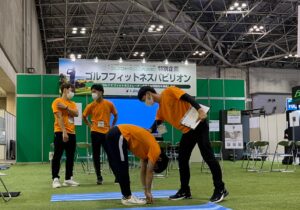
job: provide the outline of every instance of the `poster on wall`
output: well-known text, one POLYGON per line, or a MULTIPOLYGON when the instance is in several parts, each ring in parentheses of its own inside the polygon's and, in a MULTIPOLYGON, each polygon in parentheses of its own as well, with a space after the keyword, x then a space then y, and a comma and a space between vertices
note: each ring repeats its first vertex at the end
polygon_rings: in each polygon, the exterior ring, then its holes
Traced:
POLYGON ((196 97, 196 64, 173 63, 165 64, 161 62, 149 62, 145 63, 129 61, 120 63, 114 60, 99 60, 96 62, 92 59, 78 59, 74 61, 70 59, 59 59, 59 73, 66 75, 69 81, 75 86, 77 95, 82 94, 90 94, 90 87, 95 83, 101 83, 104 87, 105 95, 118 96, 136 96, 138 91, 141 86, 148 85, 152 86, 159 92, 169 86, 176 86, 182 89, 189 94, 196 97))
POLYGON ((243 149, 243 131, 242 124, 231 125, 227 124, 225 126, 225 149, 243 149))
POLYGON ((76 104, 78 111, 78 117, 76 117, 74 118, 74 122, 75 126, 81 126, 82 124, 82 103, 76 103, 76 104))
POLYGON ((212 132, 219 132, 220 131, 219 124, 219 120, 209 120, 209 131, 212 132))
POLYGON ((231 111, 227 111, 227 122, 228 124, 232 124, 236 123, 237 124, 241 123, 241 111, 235 110, 229 110, 231 111))

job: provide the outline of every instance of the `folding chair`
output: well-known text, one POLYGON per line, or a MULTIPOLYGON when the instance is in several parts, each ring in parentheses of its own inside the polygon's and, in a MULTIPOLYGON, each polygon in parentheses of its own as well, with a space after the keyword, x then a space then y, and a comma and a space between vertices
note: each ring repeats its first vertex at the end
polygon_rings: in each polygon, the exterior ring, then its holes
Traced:
MULTIPOLYGON (((168 168, 173 169, 173 164, 176 164, 177 162, 179 153, 178 154, 179 146, 179 141, 177 144, 171 145, 169 147, 167 155, 168 155, 170 162, 169 160, 169 164, 168 168)), ((179 168, 177 163, 177 167, 176 169, 180 169, 179 168)))
MULTIPOLYGON (((210 142, 211 146, 211 147, 213 151, 213 153, 216 159, 220 162, 221 162, 221 168, 223 171, 223 156, 222 152, 223 142, 221 141, 212 141, 210 142)), ((203 160, 202 159, 201 168, 201 172, 205 171, 204 170, 204 169, 208 169, 208 166, 207 165, 205 161, 203 160)), ((206 171, 209 172, 208 170, 206 171)))
POLYGON ((75 145, 77 145, 76 154, 76 162, 80 162, 81 165, 84 173, 86 173, 90 174, 92 171, 91 163, 93 162, 92 155, 90 151, 91 147, 91 144, 89 143, 83 142, 79 142, 75 145))
POLYGON ((267 141, 255 141, 253 144, 253 148, 251 153, 251 157, 248 160, 246 170, 247 168, 247 171, 263 172, 267 172, 262 170, 265 160, 267 159, 269 155, 268 150, 269 146, 269 142, 267 141), (250 160, 251 158, 253 163, 252 166, 253 167, 249 167, 250 160), (262 162, 261 163, 259 167, 256 166, 258 161, 262 162))
MULTIPOLYGON (((276 148, 274 153, 272 162, 271 167, 271 172, 294 172, 296 168, 295 169, 295 164, 292 165, 294 165, 294 169, 292 170, 288 170, 289 164, 286 164, 286 166, 283 170, 283 168, 280 168, 279 163, 279 157, 283 158, 287 158, 289 163, 291 159, 292 161, 294 157, 293 150, 293 141, 281 141, 277 143, 276 148), (284 153, 277 151, 281 148, 279 147, 292 147, 292 149, 286 153, 287 152, 282 152, 284 153), (277 163, 277 167, 278 168, 274 169, 274 163, 276 157, 277 163)), ((281 164, 282 166, 282 163, 281 164)))
POLYGON ((241 168, 244 168, 244 163, 246 159, 247 161, 246 169, 248 166, 249 160, 251 157, 252 152, 254 149, 254 141, 249 141, 246 145, 242 155, 243 160, 242 158, 242 161, 241 168))
MULTIPOLYGON (((5 190, 4 194, 1 189, 0 191, 0 195, 5 202, 9 201, 12 197, 5 184, 2 178, 2 176, 6 176, 6 174, 2 173, 0 173, 0 181, 2 185, 5 190), (4 195, 5 194, 7 195, 4 195)), ((7 166, 2 166, 1 165, 0 170, 4 170, 10 168, 7 166)))

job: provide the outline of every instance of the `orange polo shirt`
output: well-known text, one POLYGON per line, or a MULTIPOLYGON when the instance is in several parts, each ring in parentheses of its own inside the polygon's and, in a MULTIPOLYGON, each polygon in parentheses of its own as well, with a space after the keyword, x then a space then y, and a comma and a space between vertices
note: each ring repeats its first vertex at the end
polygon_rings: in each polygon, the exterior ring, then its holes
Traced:
POLYGON ((115 107, 112 102, 104 99, 99 102, 95 101, 87 105, 83 113, 83 117, 87 117, 91 114, 91 120, 92 124, 91 131, 93 131, 106 134, 109 131, 110 127, 110 120, 111 114, 117 114, 116 108, 115 107))
MULTIPOLYGON (((60 112, 62 116, 63 122, 66 129, 67 133, 74 134, 75 134, 75 128, 74 121, 74 117, 73 117, 69 115, 67 110, 65 110, 57 108, 57 104, 60 102, 67 106, 69 108, 73 110, 77 110, 77 108, 76 103, 70 100, 66 100, 62 98, 57 98, 53 101, 52 105, 52 109, 54 114, 58 112, 60 112)), ((60 126, 58 122, 58 119, 56 115, 54 115, 55 119, 54 124, 54 132, 62 132, 62 128, 60 126)))
POLYGON ((147 160, 151 161, 154 165, 158 159, 161 152, 159 145, 153 136, 145 129, 138 126, 133 125, 129 124, 120 124, 122 125, 117 125, 121 133, 128 143, 129 149, 133 154, 143 160, 149 159, 147 160))
POLYGON ((182 118, 189 109, 191 105, 187 102, 182 100, 180 100, 180 97, 186 93, 182 90, 174 86, 172 86, 167 88, 161 92, 161 99, 159 103, 159 108, 157 111, 156 116, 156 120, 159 120, 166 121, 176 128, 184 133, 187 133, 190 129, 191 128, 185 126, 180 123, 182 118))

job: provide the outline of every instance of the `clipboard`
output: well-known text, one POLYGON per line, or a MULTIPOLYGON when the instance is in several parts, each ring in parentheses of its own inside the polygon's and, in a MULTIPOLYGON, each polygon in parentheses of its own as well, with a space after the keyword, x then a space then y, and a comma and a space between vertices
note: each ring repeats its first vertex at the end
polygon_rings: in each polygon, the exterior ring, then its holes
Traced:
MULTIPOLYGON (((193 107, 191 106, 187 112, 185 114, 181 120, 181 124, 193 129, 195 129, 198 125, 201 122, 199 121, 201 120, 197 121, 199 114, 198 116, 198 111, 193 107)), ((200 104, 199 104, 206 114, 209 111, 210 107, 200 104)))

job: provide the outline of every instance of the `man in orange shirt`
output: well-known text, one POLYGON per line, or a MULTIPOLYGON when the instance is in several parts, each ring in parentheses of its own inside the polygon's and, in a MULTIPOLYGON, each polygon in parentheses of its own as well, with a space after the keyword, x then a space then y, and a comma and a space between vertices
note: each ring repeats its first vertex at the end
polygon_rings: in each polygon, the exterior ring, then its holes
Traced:
POLYGON ((228 195, 228 191, 225 189, 225 185, 222 180, 222 172, 220 166, 213 153, 209 140, 209 128, 206 119, 206 113, 201 108, 199 104, 189 95, 179 88, 173 86, 167 88, 161 92, 161 94, 156 93, 155 89, 149 86, 144 86, 139 89, 138 96, 139 100, 144 102, 149 106, 153 105, 155 102, 159 104, 159 109, 157 110, 156 119, 150 130, 155 131, 160 124, 164 121, 166 121, 183 133, 179 146, 179 157, 178 155, 180 178, 181 186, 177 193, 169 197, 171 200, 188 199, 192 198, 189 184, 190 178, 189 160, 193 149, 196 144, 198 144, 202 157, 208 165, 212 173, 214 186, 215 187, 214 192, 209 201, 216 203, 221 201, 228 195), (202 120, 194 130, 181 124, 181 120, 192 105, 198 112, 199 116, 198 120, 202 120))
POLYGON ((66 165, 64 186, 76 186, 80 185, 72 179, 73 175, 74 157, 76 147, 76 137, 75 132, 74 117, 78 117, 78 111, 75 103, 71 100, 74 95, 74 87, 69 83, 65 83, 61 85, 61 97, 55 99, 52 104, 52 108, 54 115, 55 120, 54 125, 54 131, 55 135, 54 140, 54 155, 52 161, 52 176, 53 182, 51 187, 56 188, 62 187, 61 186, 59 179, 60 161, 65 149, 66 155, 66 165))
POLYGON ((84 122, 88 125, 91 130, 91 137, 93 156, 94 167, 96 172, 97 180, 97 184, 103 184, 103 178, 101 174, 100 157, 100 149, 101 145, 104 147, 105 136, 112 125, 112 128, 116 123, 118 118, 117 111, 113 103, 107 100, 103 99, 104 90, 102 84, 94 84, 91 88, 93 102, 87 105, 83 113, 83 118, 84 122), (114 118, 111 126, 110 127, 110 123, 111 113, 114 117, 114 118), (91 116, 91 121, 90 123, 87 116, 91 116))
POLYGON ((151 192, 151 188, 153 177, 153 172, 160 173, 166 169, 168 164, 168 158, 165 153, 161 151, 160 147, 153 136, 145 129, 134 125, 126 124, 122 124, 114 127, 108 132, 105 143, 107 148, 107 154, 113 171, 119 182, 119 183, 123 197, 121 201, 125 205, 141 205, 154 202, 151 192), (129 173, 128 156, 128 149, 137 157, 141 159, 141 180, 144 190, 146 201, 138 198, 131 194, 129 173))

